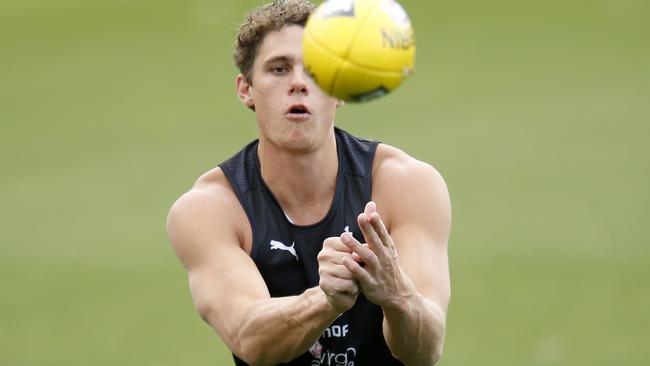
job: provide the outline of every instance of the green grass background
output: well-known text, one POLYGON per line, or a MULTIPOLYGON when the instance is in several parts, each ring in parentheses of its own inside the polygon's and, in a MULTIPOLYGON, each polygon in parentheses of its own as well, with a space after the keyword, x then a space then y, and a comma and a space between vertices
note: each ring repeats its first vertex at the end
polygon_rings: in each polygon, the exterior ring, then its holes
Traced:
MULTIPOLYGON (((440 365, 641 365, 650 358, 650 241, 647 233, 650 216, 650 150, 646 141, 650 135, 650 3, 642 0, 456 1, 402 1, 416 28, 418 43, 416 73, 397 92, 377 102, 343 107, 337 124, 356 134, 383 140, 435 165, 447 179, 454 205, 454 225, 450 245, 453 297, 449 313, 446 352, 440 365)), ((2 0, 0 8, 0 365, 229 365, 232 359, 218 338, 194 313, 185 276, 168 243, 163 225, 169 205, 202 173, 231 155, 257 134, 254 118, 235 98, 231 53, 236 25, 257 1, 179 0, 2 0)))

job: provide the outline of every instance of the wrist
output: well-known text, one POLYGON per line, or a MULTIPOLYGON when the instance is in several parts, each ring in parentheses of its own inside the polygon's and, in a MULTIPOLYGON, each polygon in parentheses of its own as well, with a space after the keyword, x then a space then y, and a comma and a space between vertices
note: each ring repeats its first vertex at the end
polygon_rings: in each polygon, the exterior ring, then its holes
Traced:
POLYGON ((389 316, 408 313, 415 304, 421 301, 422 296, 414 287, 408 279, 407 282, 401 291, 398 291, 385 302, 385 304, 381 305, 384 314, 389 316))
POLYGON ((319 287, 314 287, 306 290, 305 294, 308 300, 316 309, 323 314, 332 317, 332 320, 336 319, 343 311, 338 310, 331 302, 328 297, 323 290, 319 287))

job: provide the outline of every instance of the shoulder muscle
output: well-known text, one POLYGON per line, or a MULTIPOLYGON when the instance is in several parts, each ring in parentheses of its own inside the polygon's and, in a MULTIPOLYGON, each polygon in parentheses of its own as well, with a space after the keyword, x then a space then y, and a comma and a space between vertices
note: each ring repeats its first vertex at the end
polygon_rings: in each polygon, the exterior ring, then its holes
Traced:
POLYGON ((218 168, 200 177, 190 191, 182 195, 171 207, 167 221, 167 231, 176 252, 186 268, 204 256, 200 254, 214 244, 215 239, 224 245, 233 245, 241 247, 245 239, 245 233, 242 229, 246 221, 246 216, 228 182, 222 172, 218 168))
POLYGON ((450 224, 451 214, 449 195, 444 179, 436 169, 431 165, 416 159, 396 148, 382 144, 378 148, 376 157, 373 167, 373 198, 384 206, 391 212, 400 214, 388 217, 390 224, 398 223, 402 220, 417 220, 417 216, 424 219, 429 218, 435 221, 435 226, 440 230, 438 234, 445 236, 443 232, 448 232, 450 224))

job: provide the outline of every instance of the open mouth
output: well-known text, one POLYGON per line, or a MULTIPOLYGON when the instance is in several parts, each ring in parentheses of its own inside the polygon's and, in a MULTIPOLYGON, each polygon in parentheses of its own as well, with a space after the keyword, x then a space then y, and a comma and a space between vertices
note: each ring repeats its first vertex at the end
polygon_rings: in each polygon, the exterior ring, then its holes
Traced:
POLYGON ((309 109, 304 105, 300 104, 294 104, 289 107, 287 111, 287 114, 298 115, 306 115, 310 113, 309 109))

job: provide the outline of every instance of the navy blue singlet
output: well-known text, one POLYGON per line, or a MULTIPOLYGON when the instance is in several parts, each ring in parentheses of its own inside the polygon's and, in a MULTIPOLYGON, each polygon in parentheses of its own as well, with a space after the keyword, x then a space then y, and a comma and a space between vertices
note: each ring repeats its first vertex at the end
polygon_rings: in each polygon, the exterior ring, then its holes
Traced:
MULTIPOLYGON (((266 284, 272 297, 299 295, 309 288, 318 286, 319 281, 317 255, 321 249, 324 239, 349 231, 361 242, 366 242, 355 220, 371 197, 371 169, 378 142, 355 137, 340 129, 335 129, 339 165, 334 199, 328 212, 322 220, 312 225, 300 226, 291 223, 261 177, 259 160, 257 154, 258 140, 253 141, 231 158, 219 165, 229 180, 249 220, 253 234, 252 257, 266 284)), ((402 365, 399 361, 392 357, 383 337, 382 328, 383 315, 380 307, 369 302, 361 293, 354 306, 342 315, 329 326, 310 350, 285 365, 308 366, 325 365, 329 366, 402 365)), ((236 365, 247 365, 243 361, 234 356, 236 365)))

